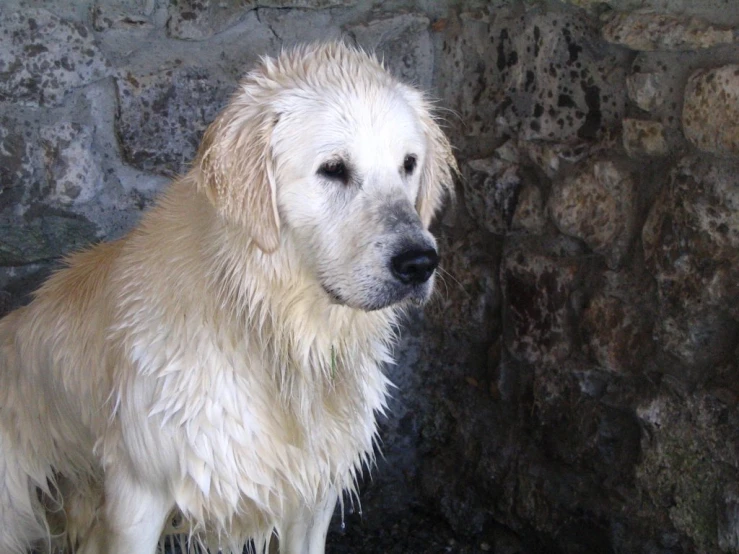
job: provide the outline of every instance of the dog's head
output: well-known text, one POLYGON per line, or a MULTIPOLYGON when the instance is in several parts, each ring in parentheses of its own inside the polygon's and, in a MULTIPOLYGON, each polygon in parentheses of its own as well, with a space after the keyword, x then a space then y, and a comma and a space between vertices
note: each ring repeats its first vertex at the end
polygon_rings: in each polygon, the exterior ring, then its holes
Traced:
POLYGON ((438 258, 435 241, 427 229, 451 184, 456 164, 449 144, 420 92, 393 79, 373 56, 340 43, 301 47, 273 59, 267 58, 247 76, 227 108, 206 132, 196 165, 202 189, 227 223, 242 226, 259 249, 270 254, 290 241, 321 287, 336 302, 364 310, 378 309, 406 300, 422 302, 430 297, 438 258))

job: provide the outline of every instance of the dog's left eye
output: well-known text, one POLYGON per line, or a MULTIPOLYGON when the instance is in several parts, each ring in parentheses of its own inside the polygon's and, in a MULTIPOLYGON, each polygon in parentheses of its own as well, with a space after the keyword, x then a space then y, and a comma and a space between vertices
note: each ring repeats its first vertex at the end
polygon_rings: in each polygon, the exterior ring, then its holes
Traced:
POLYGON ((340 160, 336 160, 334 161, 326 162, 319 168, 318 173, 321 175, 330 179, 339 180, 346 183, 348 179, 348 171, 344 162, 340 160))
POLYGON ((403 164, 403 168, 406 174, 410 175, 416 167, 417 161, 416 157, 412 155, 407 155, 404 160, 403 164))

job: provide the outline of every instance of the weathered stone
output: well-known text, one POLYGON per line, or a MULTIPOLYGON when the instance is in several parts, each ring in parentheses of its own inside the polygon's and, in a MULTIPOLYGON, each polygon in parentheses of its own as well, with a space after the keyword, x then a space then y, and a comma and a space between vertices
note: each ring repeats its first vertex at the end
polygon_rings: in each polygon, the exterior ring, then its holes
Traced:
POLYGON ((97 31, 104 31, 111 28, 118 29, 147 28, 153 27, 150 19, 155 7, 155 0, 97 0, 91 9, 93 28, 97 31))
POLYGON ((654 72, 637 72, 627 77, 626 82, 629 98, 640 108, 646 111, 652 111, 665 103, 664 79, 661 74, 654 72))
POLYGON ((713 69, 697 71, 690 78, 686 87, 682 118, 685 136, 700 150, 720 155, 739 155, 739 65, 729 65, 713 69))
POLYGON ((644 11, 633 11, 629 12, 613 12, 608 15, 603 30, 603 36, 607 41, 623 45, 635 50, 649 51, 656 50, 692 50, 712 47, 721 44, 728 44, 734 41, 733 30, 715 27, 698 18, 687 18, 644 11))
MULTIPOLYGON (((738 169, 735 163, 717 163, 687 158, 676 167, 652 208, 642 232, 645 257, 657 281, 660 303, 657 336, 665 349, 689 366, 704 370, 728 357, 735 347, 737 325, 731 321, 739 318, 739 216, 739 192, 734 184, 738 169)), ((703 378, 711 377, 709 373, 704 373, 703 378)))
POLYGON ((549 209, 552 219, 561 232, 581 239, 596 252, 604 256, 609 267, 614 268, 619 266, 628 252, 629 247, 636 232, 636 210, 634 184, 632 176, 610 161, 596 161, 589 164, 577 175, 555 184, 549 200, 549 209))
POLYGON ((666 393, 640 405, 636 411, 647 432, 642 435, 642 458, 636 471, 637 486, 641 494, 666 514, 675 527, 694 541, 695 552, 719 552, 719 543, 723 534, 724 543, 730 538, 726 524, 720 525, 719 519, 726 516, 726 509, 731 509, 732 497, 730 491, 724 491, 721 484, 735 480, 735 468, 739 466, 737 435, 735 431, 736 411, 711 395, 699 390, 696 395, 680 396, 666 393))
POLYGON ((413 83, 424 89, 430 88, 433 71, 433 50, 429 30, 429 19, 423 16, 407 14, 403 14, 386 19, 375 20, 365 25, 352 26, 346 30, 354 37, 358 45, 369 51, 374 52, 385 61, 386 65, 391 72, 406 82, 413 83))
POLYGON ((63 205, 83 204, 92 200, 99 194, 103 181, 99 166, 93 155, 93 145, 94 129, 69 122, 61 122, 44 128, 40 132, 44 154, 45 165, 49 190, 45 200, 51 203, 63 205))
POLYGON ((632 305, 605 293, 601 293, 592 299, 583 314, 583 326, 588 338, 588 342, 591 353, 602 368, 619 373, 628 373, 640 371, 646 355, 652 348, 651 323, 645 316, 642 306, 632 305))
POLYGON ((501 284, 503 292, 505 321, 504 332, 506 348, 518 360, 546 367, 562 362, 570 355, 573 345, 573 333, 570 296, 579 268, 577 257, 581 253, 577 245, 565 239, 549 242, 526 236, 521 236, 509 241, 504 252, 501 270, 501 284))
POLYGON ((489 237, 482 237, 477 231, 451 241, 448 236, 440 237, 440 249, 442 256, 438 278, 439 294, 428 307, 426 312, 431 320, 437 321, 455 334, 462 334, 477 341, 487 340, 495 323, 493 317, 500 308, 500 286, 497 279, 498 267, 497 257, 492 250, 489 237))
POLYGON ((490 233, 504 234, 510 229, 512 219, 516 209, 521 181, 518 174, 519 168, 517 160, 504 159, 500 154, 500 148, 494 157, 486 159, 470 161, 465 168, 463 183, 466 207, 481 227, 486 228, 490 233))
POLYGON ((498 69, 508 74, 506 81, 511 108, 505 112, 509 123, 520 121, 520 138, 527 140, 567 141, 576 138, 590 139, 600 135, 604 129, 615 123, 623 112, 624 95, 623 86, 624 74, 617 60, 607 56, 594 39, 594 30, 586 20, 574 15, 567 17, 538 14, 532 16, 523 29, 509 29, 509 37, 502 30, 498 45, 498 69))
POLYGON ((30 131, 24 132, 18 128, 19 121, 5 117, 0 120, 0 210, 16 203, 21 203, 26 188, 36 181, 35 174, 34 152, 37 134, 30 131))
POLYGON ((202 40, 223 31, 237 23, 250 11, 256 8, 276 8, 285 9, 290 8, 323 9, 340 6, 349 6, 355 4, 357 0, 290 0, 286 1, 268 0, 230 0, 223 2, 203 2, 199 0, 179 0, 169 4, 169 19, 167 23, 167 29, 169 36, 180 39, 191 40, 202 40))
POLYGON ((68 91, 105 76, 109 73, 108 64, 96 46, 92 34, 82 24, 65 21, 43 9, 30 9, 0 18, 0 98, 38 105, 58 105, 68 91))
POLYGON ((721 550, 725 552, 734 552, 739 551, 739 485, 735 482, 731 482, 719 495, 718 504, 717 508, 718 514, 718 545, 721 550))
POLYGON ((171 175, 184 172, 194 157, 202 134, 207 126, 224 106, 234 87, 203 68, 184 68, 165 71, 151 75, 138 75, 128 74, 116 80, 120 105, 116 125, 125 157, 128 162, 141 169, 171 175))
POLYGON ((543 13, 540 9, 531 9, 521 16, 514 9, 502 7, 495 10, 494 16, 466 14, 447 25, 444 52, 437 81, 448 104, 460 113, 467 126, 459 131, 467 137, 492 137, 516 133, 520 139, 555 141, 592 140, 620 121, 624 106, 623 61, 618 51, 608 49, 597 37, 597 30, 582 12, 543 13))
POLYGON ((664 134, 664 126, 658 122, 627 118, 623 120, 623 140, 624 148, 629 156, 638 158, 644 156, 665 156, 668 152, 668 146, 664 134))
POLYGON ((76 214, 52 210, 43 210, 27 212, 25 224, 21 225, 17 220, 0 219, 0 266, 21 265, 35 262, 52 260, 67 252, 85 247, 96 238, 96 229, 94 225, 76 214))
POLYGON ((520 188, 515 210, 511 224, 511 229, 527 232, 531 234, 538 234, 542 232, 546 224, 546 217, 544 213, 544 206, 541 191, 537 185, 527 184, 520 188))
POLYGON ((739 24, 739 5, 733 2, 724 0, 567 0, 567 2, 591 10, 598 15, 608 9, 619 11, 627 11, 637 9, 683 17, 695 16, 720 25, 734 25, 739 24))

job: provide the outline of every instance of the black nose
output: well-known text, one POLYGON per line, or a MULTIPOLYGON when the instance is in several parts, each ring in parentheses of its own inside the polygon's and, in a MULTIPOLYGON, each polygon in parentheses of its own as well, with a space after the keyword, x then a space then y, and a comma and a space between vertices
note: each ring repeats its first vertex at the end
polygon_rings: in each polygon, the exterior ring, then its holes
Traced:
POLYGON ((438 265, 439 259, 437 252, 433 249, 412 249, 400 253, 391 259, 391 266, 392 272, 397 279, 405 284, 412 284, 417 285, 426 282, 431 276, 438 265))

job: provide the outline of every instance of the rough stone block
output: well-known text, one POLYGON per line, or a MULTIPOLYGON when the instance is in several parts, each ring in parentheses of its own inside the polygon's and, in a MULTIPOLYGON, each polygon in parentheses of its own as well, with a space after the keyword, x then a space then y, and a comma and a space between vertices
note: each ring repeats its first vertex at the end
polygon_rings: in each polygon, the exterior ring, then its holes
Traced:
POLYGON ((96 226, 77 214, 39 207, 31 210, 25 214, 25 221, 21 222, 16 218, 0 217, 0 266, 22 265, 37 262, 49 261, 73 250, 81 249, 97 238, 96 226))
POLYGON ((698 369, 706 369, 725 359, 735 347, 737 328, 735 321, 739 318, 739 238, 739 192, 735 184, 739 169, 735 163, 720 163, 691 158, 686 158, 674 169, 652 208, 642 231, 642 239, 646 261, 657 282, 659 299, 658 338, 665 349, 689 366, 698 369))
POLYGON ((479 225, 492 233, 499 234, 506 234, 510 228, 512 219, 516 209, 521 181, 518 174, 519 168, 517 161, 503 158, 499 149, 496 156, 491 158, 471 161, 465 166, 463 183, 466 207, 479 225))
POLYGON ((734 41, 733 29, 716 27, 698 18, 692 17, 688 18, 665 14, 660 14, 647 11, 630 11, 628 12, 614 12, 607 16, 607 20, 603 28, 603 36, 605 40, 626 46, 634 50, 650 51, 657 50, 693 50, 707 48, 722 44, 728 44, 734 41))
POLYGON ((629 98, 641 109, 647 111, 652 111, 665 103, 664 86, 662 75, 655 72, 637 72, 627 77, 626 82, 629 98))
POLYGON ((204 2, 200 0, 180 0, 169 3, 169 19, 167 23, 167 30, 170 37, 187 40, 203 40, 223 31, 237 23, 250 11, 256 8, 292 8, 323 9, 341 6, 349 6, 355 4, 357 0, 289 0, 285 1, 271 0, 230 0, 218 2, 204 2))
POLYGON ((155 8, 155 0, 96 0, 91 10, 93 28, 97 31, 104 31, 111 28, 116 29, 149 28, 153 27, 150 18, 155 8))
POLYGON ((356 41, 358 45, 369 51, 376 52, 379 57, 383 58, 389 70, 404 81, 418 85, 424 90, 430 88, 432 80, 434 59, 429 29, 429 19, 423 16, 408 14, 402 14, 390 18, 375 20, 365 25, 352 26, 346 30, 356 41))
POLYGON ((35 174, 37 168, 34 159, 37 142, 37 133, 30 130, 24 132, 20 122, 14 118, 4 117, 0 119, 0 210, 21 203, 27 188, 37 181, 35 174))
POLYGON ((43 9, 29 9, 0 18, 0 96, 18 102, 39 105, 59 105, 70 90, 106 76, 110 70, 107 62, 97 47, 91 32, 83 24, 66 21, 43 9))
POLYGON ((546 217, 544 213, 544 207, 541 190, 538 186, 531 184, 526 184, 521 187, 519 192, 515 211, 511 224, 511 228, 515 230, 522 231, 532 234, 538 234, 542 233, 546 224, 546 217))
POLYGON ((624 61, 618 51, 611 50, 598 40, 596 27, 582 12, 549 12, 533 9, 522 15, 511 9, 501 8, 495 11, 494 17, 463 13, 459 22, 448 26, 438 82, 443 95, 469 125, 463 132, 468 136, 482 136, 518 132, 519 139, 555 141, 589 140, 597 137, 621 120, 624 105, 624 61))
POLYGON ((739 65, 728 65, 719 68, 696 71, 690 78, 686 87, 682 118, 685 136, 700 150, 720 155, 739 155, 739 65))
POLYGON ((522 235, 508 240, 501 265, 501 285, 503 293, 503 327, 506 348, 517 360, 533 364, 538 367, 549 367, 566 359, 571 353, 574 341, 570 298, 580 266, 578 256, 582 253, 577 245, 565 238, 550 241, 522 235))
POLYGON ((140 169, 170 175, 184 172, 194 157, 203 132, 207 126, 224 106, 235 87, 231 84, 218 78, 207 69, 190 67, 168 70, 149 75, 138 75, 128 74, 116 79, 119 101, 119 112, 116 119, 116 126, 126 160, 140 169))
POLYGON ((636 209, 634 183, 631 175, 610 161, 596 161, 589 164, 578 174, 555 184, 549 200, 549 209, 552 219, 561 232, 580 239, 596 252, 604 256, 609 267, 614 268, 619 266, 628 252, 629 247, 636 232, 636 209))
POLYGON ((624 148, 629 156, 637 158, 645 156, 663 156, 667 154, 669 150, 664 134, 664 127, 662 123, 658 122, 627 118, 623 120, 623 142, 624 148))
POLYGON ((646 355, 651 349, 652 343, 651 324, 645 317, 643 307, 631 305, 605 293, 601 293, 592 299, 583 313, 583 325, 587 336, 590 352, 602 368, 619 373, 635 373, 641 369, 646 355))
POLYGON ((50 203, 62 205, 83 204, 95 199, 100 192, 103 182, 102 174, 93 152, 94 128, 64 121, 44 127, 40 130, 47 179, 49 187, 45 200, 50 203))

